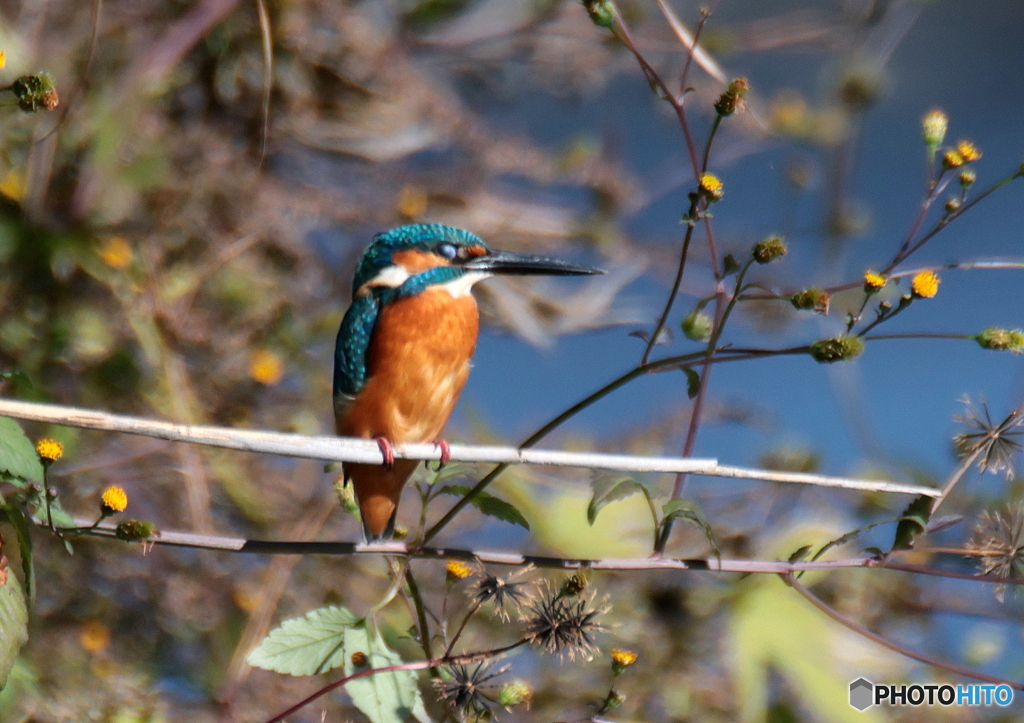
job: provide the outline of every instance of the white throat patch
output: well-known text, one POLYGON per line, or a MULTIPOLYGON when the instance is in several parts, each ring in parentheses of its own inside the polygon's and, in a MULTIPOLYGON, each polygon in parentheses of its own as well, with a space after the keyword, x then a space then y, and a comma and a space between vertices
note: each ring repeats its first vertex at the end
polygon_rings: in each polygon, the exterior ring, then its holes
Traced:
POLYGON ((492 276, 492 274, 478 271, 464 273, 461 277, 443 284, 438 284, 435 288, 446 290, 453 298, 461 298, 471 295, 471 289, 476 283, 492 276))

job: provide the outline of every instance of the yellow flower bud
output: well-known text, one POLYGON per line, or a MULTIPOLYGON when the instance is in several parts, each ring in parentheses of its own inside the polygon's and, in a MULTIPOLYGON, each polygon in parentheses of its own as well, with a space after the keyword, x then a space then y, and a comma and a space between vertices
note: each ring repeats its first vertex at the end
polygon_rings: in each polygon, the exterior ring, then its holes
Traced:
POLYGON ((938 275, 931 271, 923 271, 913 276, 911 287, 914 296, 922 298, 933 298, 937 293, 941 280, 938 275))
POLYGON ((124 489, 118 486, 110 486, 103 491, 101 498, 101 510, 104 516, 109 516, 123 511, 127 507, 128 501, 128 497, 124 489))
POLYGON ((716 176, 710 173, 706 173, 701 176, 699 187, 702 194, 707 198, 709 202, 715 202, 721 199, 724 194, 724 187, 722 181, 716 176))
POLYGON ((935 148, 942 144, 946 134, 948 126, 948 118, 942 110, 937 108, 928 112, 922 119, 922 130, 923 138, 927 146, 935 148))
POLYGON ((870 294, 875 293, 883 288, 887 282, 887 278, 870 270, 867 270, 864 275, 864 291, 870 294))
POLYGON ((43 462, 51 463, 60 459, 63 454, 63 445, 59 442, 50 438, 42 438, 37 442, 36 449, 37 453, 43 462))

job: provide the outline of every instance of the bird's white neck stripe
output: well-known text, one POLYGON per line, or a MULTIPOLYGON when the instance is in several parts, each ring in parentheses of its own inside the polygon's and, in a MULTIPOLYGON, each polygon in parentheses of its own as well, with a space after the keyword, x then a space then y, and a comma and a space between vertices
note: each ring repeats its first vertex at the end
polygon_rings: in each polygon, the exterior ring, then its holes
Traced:
POLYGON ((482 272, 474 271, 466 273, 454 280, 441 284, 437 284, 432 287, 433 288, 446 290, 453 298, 461 298, 471 295, 471 288, 478 282, 491 276, 492 274, 482 272))
MULTIPOLYGON (((491 276, 490 272, 467 272, 452 281, 432 285, 428 288, 447 291, 454 298, 460 298, 470 295, 472 287, 478 282, 491 276)), ((381 287, 398 288, 414 275, 399 265, 392 265, 382 270, 374 277, 363 286, 365 287, 381 287)))
POLYGON ((379 286, 384 286, 392 288, 397 288, 410 278, 410 274, 406 269, 399 265, 391 265, 382 270, 374 277, 364 285, 372 287, 379 286))

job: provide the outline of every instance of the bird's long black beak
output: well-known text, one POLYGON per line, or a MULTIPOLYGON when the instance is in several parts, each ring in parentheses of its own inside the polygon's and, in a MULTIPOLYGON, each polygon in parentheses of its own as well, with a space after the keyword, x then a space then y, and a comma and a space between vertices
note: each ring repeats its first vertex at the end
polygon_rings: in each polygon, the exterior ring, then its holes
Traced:
POLYGON ((489 254, 472 259, 461 265, 464 269, 494 274, 517 275, 592 275, 605 274, 605 270, 594 267, 576 264, 553 258, 502 251, 494 251, 489 254))

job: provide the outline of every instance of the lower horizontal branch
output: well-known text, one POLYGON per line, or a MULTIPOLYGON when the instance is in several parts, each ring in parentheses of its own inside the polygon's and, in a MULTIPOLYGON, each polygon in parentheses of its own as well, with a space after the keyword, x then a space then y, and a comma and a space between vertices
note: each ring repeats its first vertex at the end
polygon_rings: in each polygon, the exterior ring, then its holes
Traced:
MULTIPOLYGON (((675 570, 757 574, 786 574, 813 571, 860 568, 882 568, 913 573, 1000 584, 1024 585, 1024 578, 1006 578, 990 575, 975 575, 880 560, 874 557, 792 562, 693 558, 679 559, 656 557, 628 558, 565 558, 507 552, 439 547, 410 548, 400 541, 370 544, 338 541, 272 541, 169 531, 160 531, 159 536, 145 542, 151 544, 255 554, 372 555, 389 555, 419 559, 479 561, 486 564, 570 570, 582 569, 612 571, 643 570, 675 570)), ((81 526, 76 531, 84 535, 115 539, 115 528, 106 524, 91 528, 92 520, 75 520, 81 526)))

